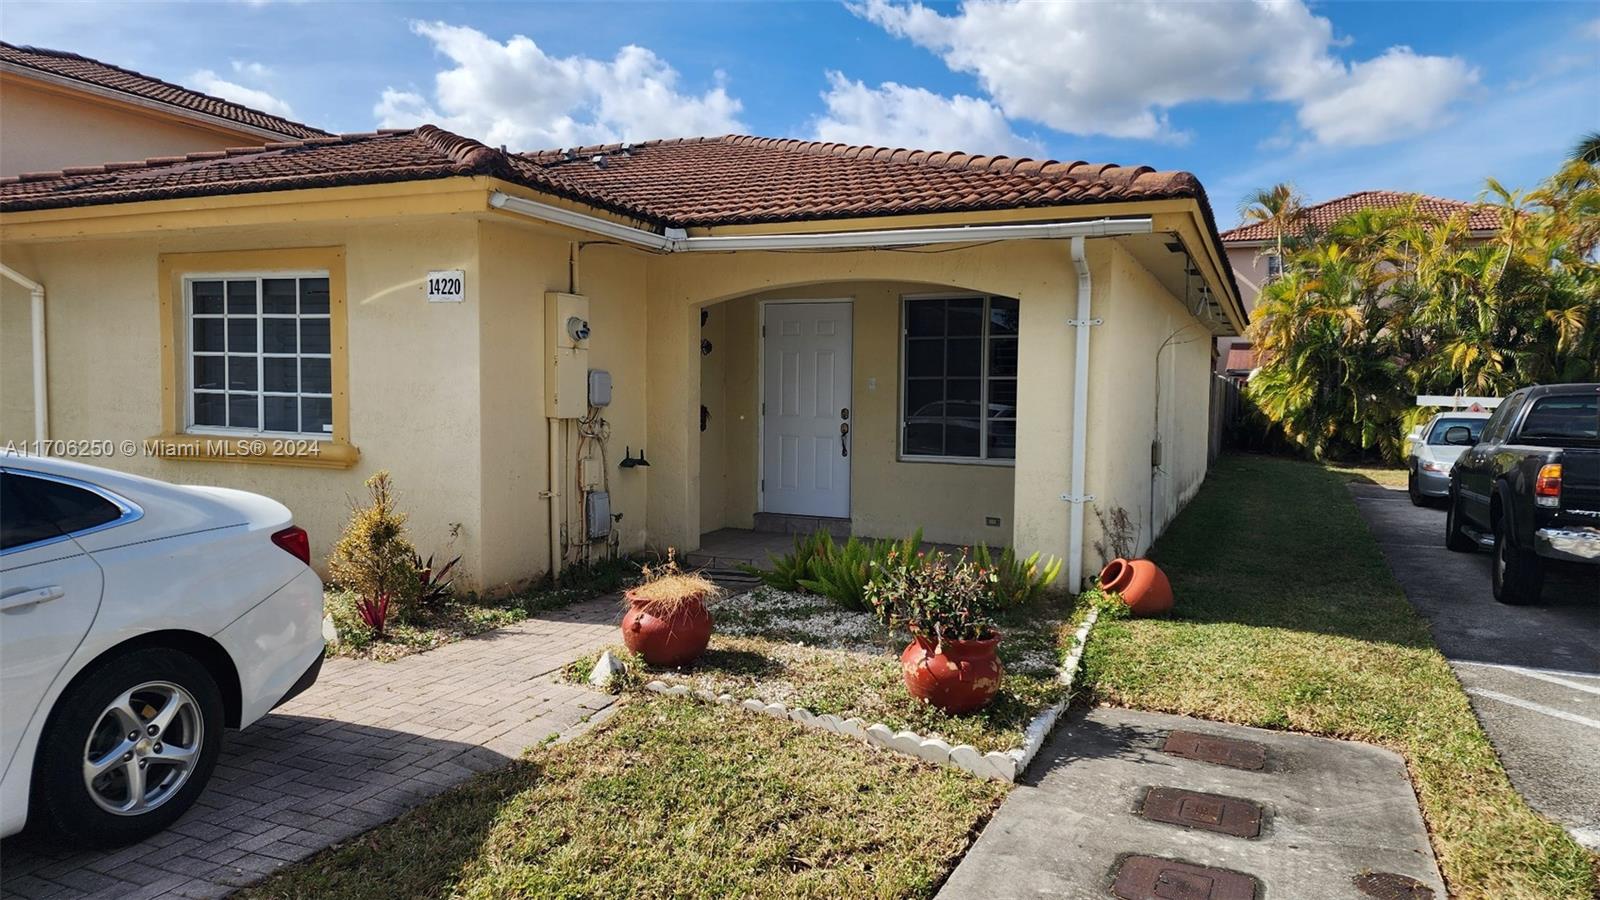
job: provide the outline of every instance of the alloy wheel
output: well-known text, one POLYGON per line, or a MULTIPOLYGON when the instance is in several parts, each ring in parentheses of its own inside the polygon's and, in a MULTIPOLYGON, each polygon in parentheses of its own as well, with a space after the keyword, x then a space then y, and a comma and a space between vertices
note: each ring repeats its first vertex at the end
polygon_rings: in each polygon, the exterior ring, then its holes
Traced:
POLYGON ((106 706, 91 729, 83 754, 83 780, 93 801, 104 810, 116 815, 141 815, 167 802, 182 788, 199 762, 204 734, 203 716, 195 699, 185 688, 168 681, 151 681, 129 689, 106 706))

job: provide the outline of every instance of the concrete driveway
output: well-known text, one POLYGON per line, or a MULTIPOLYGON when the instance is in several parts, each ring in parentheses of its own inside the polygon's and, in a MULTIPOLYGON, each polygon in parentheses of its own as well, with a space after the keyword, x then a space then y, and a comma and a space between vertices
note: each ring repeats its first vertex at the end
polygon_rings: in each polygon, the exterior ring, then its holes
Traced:
POLYGON ((1429 621, 1433 636, 1468 693, 1472 706, 1517 789, 1535 809, 1561 823, 1585 846, 1600 850, 1600 576, 1580 570, 1555 575, 1547 583, 1541 604, 1524 608, 1495 603, 1490 590, 1488 553, 1460 554, 1446 550, 1443 543, 1444 510, 1413 507, 1404 491, 1359 484, 1350 486, 1360 509, 1412 605, 1429 621))
POLYGON ((217 769, 195 806, 172 827, 140 843, 113 850, 72 851, 25 834, 0 844, 0 898, 103 898, 118 900, 214 898, 385 822, 478 772, 505 766, 528 747, 554 735, 571 736, 614 702, 611 696, 557 680, 557 670, 571 660, 616 640, 617 599, 610 597, 543 614, 513 625, 390 663, 329 659, 314 687, 248 729, 228 732, 217 769))

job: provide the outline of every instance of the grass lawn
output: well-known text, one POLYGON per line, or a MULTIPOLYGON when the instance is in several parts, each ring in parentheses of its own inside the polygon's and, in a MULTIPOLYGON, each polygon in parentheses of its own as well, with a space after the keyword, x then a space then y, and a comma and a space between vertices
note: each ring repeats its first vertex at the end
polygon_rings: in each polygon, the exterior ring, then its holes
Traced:
POLYGON ((1347 465, 1330 463, 1325 466, 1347 482, 1360 483, 1390 487, 1403 487, 1407 486, 1408 470, 1403 467, 1393 467, 1377 465, 1347 465))
POLYGON ((1202 490, 1173 524, 1152 554, 1170 576, 1179 603, 1172 620, 1104 620, 1089 641, 1082 673, 1095 699, 1112 704, 1373 742, 1399 750, 1408 761, 1444 876, 1456 897, 1507 900, 1595 897, 1594 859, 1560 828, 1531 811, 1513 789, 1449 667, 1394 580, 1345 487, 1344 478, 1319 466, 1265 457, 1230 456, 1219 459, 1202 490))
MULTIPOLYGON (((954 717, 908 695, 898 661, 910 635, 889 635, 871 613, 843 610, 824 597, 759 588, 710 606, 717 627, 707 654, 684 670, 642 670, 629 679, 635 688, 652 679, 730 694, 741 700, 752 698, 865 721, 977 748, 980 752, 1009 750, 1023 745, 1025 727, 1040 711, 1062 699, 1065 690, 1058 680, 1057 631, 1069 612, 1065 606, 1047 601, 1006 613, 997 621, 1003 636, 999 650, 1006 674, 994 703, 978 713, 954 717)), ((594 656, 576 662, 568 672, 575 681, 587 679, 594 656)))
POLYGON ((1008 788, 760 715, 662 697, 627 699, 618 714, 578 741, 538 749, 508 770, 485 774, 387 825, 320 854, 236 895, 243 898, 373 898, 454 896, 471 898, 922 897, 931 895, 1008 788))

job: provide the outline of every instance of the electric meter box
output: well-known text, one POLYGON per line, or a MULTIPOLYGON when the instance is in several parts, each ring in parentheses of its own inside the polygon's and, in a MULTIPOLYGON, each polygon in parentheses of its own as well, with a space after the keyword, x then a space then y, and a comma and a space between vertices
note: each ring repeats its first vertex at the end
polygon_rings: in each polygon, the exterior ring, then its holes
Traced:
POLYGON ((546 416, 552 418, 579 418, 587 414, 588 388, 589 300, 586 296, 566 293, 546 292, 545 299, 546 416))
POLYGON ((587 537, 592 540, 608 537, 612 527, 611 506, 608 492, 598 491, 585 494, 585 517, 587 537))
POLYGON ((591 369, 588 373, 588 405, 592 407, 604 407, 610 405, 612 394, 612 378, 608 370, 599 370, 591 369))

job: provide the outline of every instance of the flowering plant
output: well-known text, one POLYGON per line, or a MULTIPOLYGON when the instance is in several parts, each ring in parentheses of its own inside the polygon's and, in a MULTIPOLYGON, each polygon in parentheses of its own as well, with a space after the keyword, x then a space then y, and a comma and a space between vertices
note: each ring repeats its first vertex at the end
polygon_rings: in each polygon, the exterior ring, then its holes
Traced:
POLYGON ((996 577, 993 571, 970 562, 965 555, 954 556, 938 551, 907 557, 892 551, 883 565, 883 575, 866 586, 866 598, 882 622, 889 628, 904 627, 914 635, 936 642, 936 652, 943 652, 943 642, 950 640, 981 640, 993 637, 997 631, 990 617, 996 605, 994 587, 996 577))

